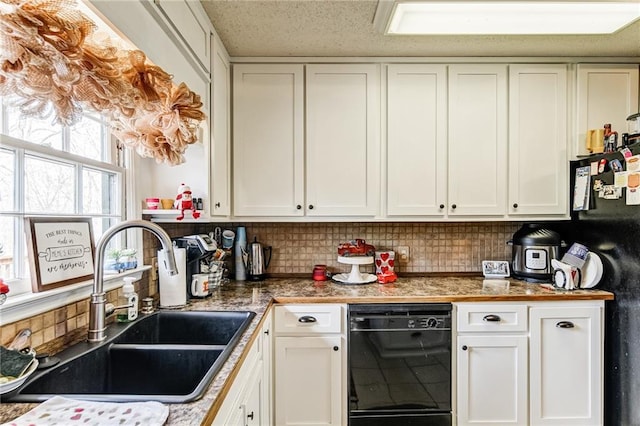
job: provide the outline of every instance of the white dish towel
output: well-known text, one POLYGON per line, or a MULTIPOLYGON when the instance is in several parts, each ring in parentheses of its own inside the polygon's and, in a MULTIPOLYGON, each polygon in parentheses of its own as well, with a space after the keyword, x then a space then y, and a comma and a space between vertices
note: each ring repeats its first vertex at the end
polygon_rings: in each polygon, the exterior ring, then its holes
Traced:
POLYGON ((48 425, 70 426, 75 424, 96 426, 101 425, 109 426, 134 425, 147 426, 164 424, 168 417, 169 411, 168 407, 158 402, 146 402, 116 403, 84 401, 55 396, 21 416, 1 426, 16 426, 31 425, 35 426, 48 425))

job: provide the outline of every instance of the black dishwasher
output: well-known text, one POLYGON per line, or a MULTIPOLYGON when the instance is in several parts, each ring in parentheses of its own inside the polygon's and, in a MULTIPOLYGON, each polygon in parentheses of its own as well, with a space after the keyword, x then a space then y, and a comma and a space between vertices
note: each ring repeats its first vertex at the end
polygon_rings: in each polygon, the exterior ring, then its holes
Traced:
POLYGON ((412 426, 439 426, 452 424, 451 405, 451 304, 445 303, 424 304, 359 304, 349 305, 349 322, 350 326, 348 352, 349 388, 349 426, 389 426, 393 425, 412 426))

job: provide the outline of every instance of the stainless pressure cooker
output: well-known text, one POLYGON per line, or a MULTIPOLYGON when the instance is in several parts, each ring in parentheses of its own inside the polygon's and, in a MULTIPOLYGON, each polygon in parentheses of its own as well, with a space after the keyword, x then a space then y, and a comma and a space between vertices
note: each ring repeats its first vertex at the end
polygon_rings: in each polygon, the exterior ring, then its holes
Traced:
POLYGON ((566 247, 559 234, 552 230, 546 229, 539 225, 535 224, 524 224, 519 230, 514 233, 513 238, 507 243, 512 245, 512 260, 511 265, 512 271, 512 275, 516 278, 532 282, 551 282, 553 271, 551 264, 551 259, 560 259, 560 252, 562 247, 566 247))

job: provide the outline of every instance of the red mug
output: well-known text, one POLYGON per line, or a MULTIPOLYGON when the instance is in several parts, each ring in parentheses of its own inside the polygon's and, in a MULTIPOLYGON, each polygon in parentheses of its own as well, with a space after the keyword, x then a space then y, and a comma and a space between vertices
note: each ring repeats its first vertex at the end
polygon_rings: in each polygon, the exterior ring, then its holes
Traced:
POLYGON ((312 276, 314 281, 326 281, 327 279, 327 269, 326 265, 315 265, 313 270, 313 274, 312 276))

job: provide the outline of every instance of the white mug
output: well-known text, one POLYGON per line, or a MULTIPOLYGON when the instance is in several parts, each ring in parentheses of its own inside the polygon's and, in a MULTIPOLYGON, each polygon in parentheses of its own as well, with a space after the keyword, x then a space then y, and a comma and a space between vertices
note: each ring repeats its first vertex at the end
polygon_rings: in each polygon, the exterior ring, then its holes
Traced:
POLYGON ((570 290, 579 289, 581 284, 581 271, 578 267, 571 265, 552 259, 551 263, 554 268, 553 279, 555 286, 566 290, 570 290))
POLYGON ((209 274, 194 274, 192 278, 191 287, 191 294, 196 297, 205 297, 209 295, 209 274))
POLYGON ((229 249, 233 247, 233 245, 235 237, 235 232, 234 232, 230 230, 224 230, 222 234, 222 248, 225 249, 229 249))

